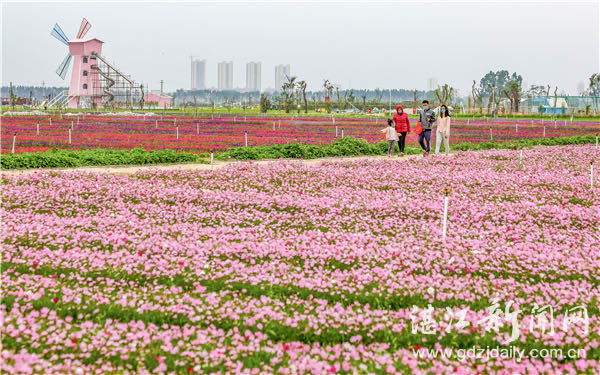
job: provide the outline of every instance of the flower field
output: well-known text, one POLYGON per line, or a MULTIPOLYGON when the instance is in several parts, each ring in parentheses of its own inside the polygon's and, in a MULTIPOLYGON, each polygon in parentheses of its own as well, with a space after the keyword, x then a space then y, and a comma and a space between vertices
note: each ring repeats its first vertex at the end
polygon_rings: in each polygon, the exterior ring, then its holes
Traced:
MULTIPOLYGON (((244 146, 246 131, 249 146, 292 143, 317 144, 330 144, 336 137, 347 136, 366 139, 369 143, 383 140, 380 131, 385 119, 343 118, 330 119, 305 117, 296 119, 269 117, 210 117, 198 118, 147 116, 112 116, 86 115, 82 116, 46 117, 31 116, 17 117, 2 117, 1 149, 3 153, 11 152, 15 133, 15 153, 26 152, 42 152, 54 148, 79 149, 83 147, 92 148, 129 149, 136 147, 142 147, 148 150, 165 149, 193 152, 222 151, 233 147, 244 146), (71 143, 69 143, 69 129, 71 129, 71 143)), ((600 131, 600 123, 587 121, 575 122, 564 121, 516 120, 511 121, 501 120, 490 122, 482 120, 458 120, 452 124, 451 143, 493 141, 506 142, 514 139, 595 134, 600 131)), ((416 144, 416 136, 411 132, 407 142, 416 144)), ((417 120, 411 119, 412 127, 417 120)))
MULTIPOLYGON (((590 162, 599 170, 600 149, 589 145, 526 148, 520 163, 518 149, 457 153, 449 157, 328 162, 310 166, 301 162, 237 163, 216 171, 141 171, 129 177, 81 172, 39 172, 27 175, 2 175, 2 194, 2 369, 9 373, 285 373, 394 373, 475 374, 600 373, 600 195, 597 187, 590 189, 590 162), (443 190, 449 188, 447 237, 442 240, 443 190)), ((93 142, 104 141, 116 148, 137 140, 157 139, 151 123, 146 134, 139 131, 140 124, 116 123, 103 128, 93 142), (124 138, 110 138, 118 125, 124 138)), ((206 123, 201 143, 191 133, 185 147, 207 148, 242 130, 244 125, 222 122, 218 124, 206 123)), ((311 128, 319 142, 331 137, 331 125, 282 123, 282 133, 311 128)), ((263 123, 261 133, 269 143, 268 126, 263 123)), ((370 127, 346 125, 358 133, 370 127)))

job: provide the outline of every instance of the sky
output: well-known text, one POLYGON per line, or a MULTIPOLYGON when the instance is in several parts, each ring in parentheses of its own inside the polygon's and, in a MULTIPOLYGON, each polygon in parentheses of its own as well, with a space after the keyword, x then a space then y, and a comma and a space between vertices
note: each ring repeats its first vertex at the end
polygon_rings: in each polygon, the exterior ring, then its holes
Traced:
POLYGON ((583 2, 474 2, 470 1, 394 2, 146 2, 2 2, 2 84, 61 86, 68 86, 69 74, 64 82, 54 71, 67 53, 67 48, 49 34, 56 21, 70 38, 75 36, 82 18, 86 17, 93 26, 87 35, 104 41, 102 53, 121 70, 153 89, 159 89, 163 79, 165 91, 190 88, 190 55, 207 60, 206 82, 209 87, 217 86, 217 63, 225 60, 234 62, 234 87, 245 87, 245 63, 251 61, 262 61, 262 88, 274 87, 274 67, 278 64, 291 64, 291 74, 307 81, 309 91, 321 90, 324 78, 345 88, 383 88, 426 89, 428 78, 433 77, 458 89, 460 95, 470 95, 472 82, 491 70, 508 70, 522 75, 525 83, 558 86, 559 90, 574 95, 580 82, 587 84, 589 75, 600 70, 600 0, 583 2))

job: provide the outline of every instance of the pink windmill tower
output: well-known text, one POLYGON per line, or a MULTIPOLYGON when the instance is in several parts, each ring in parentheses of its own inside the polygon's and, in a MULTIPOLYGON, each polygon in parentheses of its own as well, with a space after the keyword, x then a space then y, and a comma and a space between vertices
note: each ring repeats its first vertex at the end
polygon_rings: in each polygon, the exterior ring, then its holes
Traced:
POLYGON ((101 51, 103 42, 94 38, 83 39, 91 27, 91 25, 84 17, 75 39, 69 40, 57 22, 51 32, 51 35, 69 47, 69 51, 55 72, 64 80, 71 61, 73 59, 73 66, 68 94, 68 108, 102 108, 102 92, 101 81, 98 77, 98 72, 95 68, 96 60, 96 56, 101 54, 101 51))

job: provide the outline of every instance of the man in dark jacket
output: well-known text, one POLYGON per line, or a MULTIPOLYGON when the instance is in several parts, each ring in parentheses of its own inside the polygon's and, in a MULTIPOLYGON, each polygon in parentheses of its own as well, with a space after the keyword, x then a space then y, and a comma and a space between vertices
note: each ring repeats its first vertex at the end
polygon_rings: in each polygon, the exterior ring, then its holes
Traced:
POLYGON ((436 119, 434 111, 430 108, 428 100, 423 100, 422 105, 422 109, 420 112, 420 116, 419 120, 422 127, 423 127, 423 131, 419 134, 418 141, 424 151, 424 156, 428 155, 430 151, 431 133, 436 119))
POLYGON ((410 130, 410 122, 407 114, 403 112, 403 108, 400 104, 396 106, 396 112, 393 117, 393 120, 395 124, 395 129, 398 135, 398 141, 400 156, 404 156, 405 142, 407 134, 410 130))

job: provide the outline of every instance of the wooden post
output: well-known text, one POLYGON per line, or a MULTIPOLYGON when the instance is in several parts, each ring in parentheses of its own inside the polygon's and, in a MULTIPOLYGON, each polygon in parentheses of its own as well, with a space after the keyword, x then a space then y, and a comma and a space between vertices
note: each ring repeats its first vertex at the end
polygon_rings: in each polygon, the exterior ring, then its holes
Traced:
POLYGON ((593 161, 590 161, 590 189, 594 190, 594 168, 593 161))

